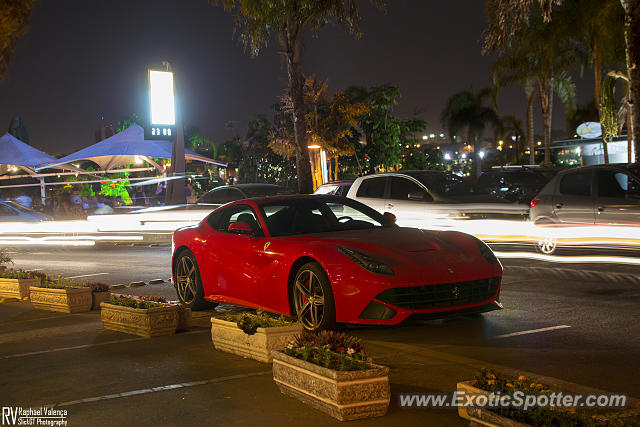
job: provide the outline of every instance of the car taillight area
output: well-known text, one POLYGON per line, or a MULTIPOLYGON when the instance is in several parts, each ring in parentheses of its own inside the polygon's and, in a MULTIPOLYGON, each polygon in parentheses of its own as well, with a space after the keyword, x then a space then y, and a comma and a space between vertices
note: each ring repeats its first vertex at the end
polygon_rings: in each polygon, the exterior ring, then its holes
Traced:
POLYGON ((532 208, 538 204, 541 200, 542 199, 536 198, 535 198, 531 200, 530 204, 530 208, 532 208))

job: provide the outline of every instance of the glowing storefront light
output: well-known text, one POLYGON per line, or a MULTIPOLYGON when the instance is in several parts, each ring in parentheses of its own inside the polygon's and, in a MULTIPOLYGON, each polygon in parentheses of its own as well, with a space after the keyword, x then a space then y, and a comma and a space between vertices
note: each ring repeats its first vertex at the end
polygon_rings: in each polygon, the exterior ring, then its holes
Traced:
POLYGON ((151 109, 151 125, 175 125, 174 87, 173 78, 173 73, 165 71, 149 70, 150 99, 151 109))

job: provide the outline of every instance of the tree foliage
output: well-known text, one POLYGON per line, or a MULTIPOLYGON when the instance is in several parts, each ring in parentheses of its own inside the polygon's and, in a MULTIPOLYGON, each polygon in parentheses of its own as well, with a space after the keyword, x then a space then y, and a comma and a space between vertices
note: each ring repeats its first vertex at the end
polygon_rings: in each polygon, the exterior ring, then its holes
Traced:
MULTIPOLYGON (((209 0, 214 5, 221 3, 226 10, 234 14, 235 18, 234 32, 244 47, 255 57, 263 47, 267 46, 273 35, 276 39, 286 60, 288 76, 288 92, 292 103, 296 164, 299 192, 308 193, 312 191, 313 185, 309 160, 308 141, 309 135, 306 128, 306 113, 304 94, 305 77, 303 64, 304 42, 304 32, 309 29, 315 37, 319 30, 330 23, 335 23, 357 38, 361 36, 361 20, 356 0, 209 0)), ((384 9, 382 0, 369 0, 379 8, 384 9)))
POLYGON ((27 33, 34 5, 34 0, 4 0, 0 9, 0 84, 7 77, 10 61, 15 51, 19 39, 27 33))

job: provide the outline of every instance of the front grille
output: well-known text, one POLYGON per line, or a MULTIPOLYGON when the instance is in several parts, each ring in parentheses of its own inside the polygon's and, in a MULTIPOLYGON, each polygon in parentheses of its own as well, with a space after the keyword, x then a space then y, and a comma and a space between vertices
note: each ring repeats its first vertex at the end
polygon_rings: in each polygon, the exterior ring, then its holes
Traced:
POLYGON ((463 282, 444 284, 420 286, 395 288, 386 290, 376 296, 375 299, 391 305, 413 310, 421 309, 442 308, 457 306, 485 301, 492 297, 497 292, 499 281, 499 277, 463 282))

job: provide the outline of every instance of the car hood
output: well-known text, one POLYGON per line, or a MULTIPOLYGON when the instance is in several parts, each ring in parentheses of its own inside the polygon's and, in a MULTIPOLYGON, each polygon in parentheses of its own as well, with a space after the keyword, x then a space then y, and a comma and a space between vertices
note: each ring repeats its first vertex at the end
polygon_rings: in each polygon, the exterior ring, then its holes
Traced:
POLYGON ((381 261, 414 265, 437 264, 446 259, 447 262, 464 262, 473 260, 478 252, 472 237, 463 233, 447 231, 443 232, 401 227, 385 228, 357 230, 310 235, 304 238, 320 243, 347 247, 358 250, 375 257, 381 261))

